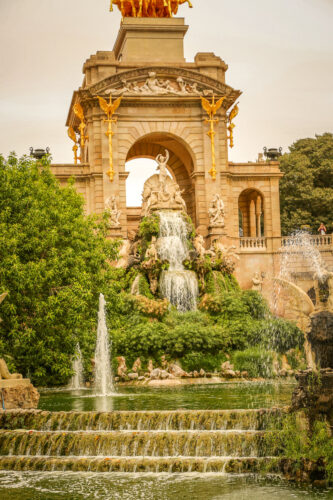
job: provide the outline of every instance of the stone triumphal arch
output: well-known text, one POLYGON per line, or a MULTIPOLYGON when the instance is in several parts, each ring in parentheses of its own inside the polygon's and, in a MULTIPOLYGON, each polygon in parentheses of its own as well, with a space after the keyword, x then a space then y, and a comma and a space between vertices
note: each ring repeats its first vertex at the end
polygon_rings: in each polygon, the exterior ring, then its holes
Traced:
POLYGON ((232 147, 238 99, 242 93, 226 83, 227 64, 213 53, 198 53, 192 61, 186 61, 184 55, 184 39, 188 29, 183 18, 163 17, 150 17, 137 17, 132 13, 123 19, 112 51, 99 51, 88 58, 83 67, 84 78, 81 87, 74 92, 67 120, 70 138, 74 141, 74 164, 57 164, 52 166, 53 171, 62 184, 74 176, 77 190, 84 196, 87 213, 99 213, 111 207, 115 215, 110 224, 110 236, 126 239, 138 226, 143 213, 143 207, 126 207, 126 161, 137 158, 154 158, 167 153, 167 169, 178 187, 185 203, 184 207, 193 220, 198 232, 206 239, 207 247, 214 239, 220 239, 225 245, 236 247, 240 257, 237 275, 242 286, 251 287, 254 270, 272 273, 277 266, 277 256, 281 243, 279 191, 280 170, 278 161, 263 161, 234 164, 228 161, 228 147, 232 147), (220 212, 224 216, 216 217, 217 208, 220 212))

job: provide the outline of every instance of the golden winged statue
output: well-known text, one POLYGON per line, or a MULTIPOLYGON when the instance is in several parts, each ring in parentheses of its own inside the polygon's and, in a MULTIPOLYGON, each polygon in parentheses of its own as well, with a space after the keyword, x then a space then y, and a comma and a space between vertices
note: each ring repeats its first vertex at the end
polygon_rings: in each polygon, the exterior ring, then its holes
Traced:
POLYGON ((159 18, 165 17, 169 18, 177 14, 179 6, 187 2, 191 9, 193 6, 190 0, 111 0, 110 11, 113 11, 113 5, 116 5, 120 11, 123 17, 146 17, 159 18))
POLYGON ((215 96, 213 96, 211 104, 205 97, 201 96, 201 101, 202 107, 206 112, 209 118, 204 121, 210 125, 210 130, 206 133, 210 137, 211 143, 212 163, 212 167, 209 172, 213 180, 216 180, 216 173, 217 175, 216 166, 215 143, 215 137, 216 133, 214 127, 214 125, 218 124, 219 120, 218 118, 215 118, 216 113, 221 107, 223 103, 227 96, 222 97, 215 103, 215 96))
POLYGON ((229 114, 228 120, 229 124, 227 128, 228 128, 229 134, 228 138, 230 143, 230 147, 233 148, 234 146, 234 135, 233 130, 235 127, 235 123, 234 125, 233 121, 239 113, 239 109, 238 104, 237 102, 229 114))
POLYGON ((238 115, 239 111, 238 105, 237 103, 231 111, 229 115, 229 122, 232 122, 237 115, 238 115))
POLYGON ((120 97, 113 102, 111 96, 109 104, 103 97, 98 96, 99 103, 101 108, 105 113, 107 115, 108 119, 109 120, 119 107, 121 103, 122 99, 122 97, 120 97))
POLYGON ((74 105, 73 110, 74 112, 77 117, 83 122, 85 121, 84 112, 82 107, 80 103, 78 102, 74 105))
POLYGON ((68 129, 68 135, 71 140, 76 144, 77 140, 76 134, 73 128, 73 127, 70 126, 68 129))
POLYGON ((107 119, 104 119, 104 123, 107 123, 107 132, 104 134, 107 136, 109 144, 109 169, 107 173, 111 183, 114 179, 114 177, 113 154, 113 149, 112 138, 114 134, 112 127, 113 124, 117 123, 117 117, 113 118, 114 113, 116 112, 120 105, 123 98, 122 95, 114 101, 112 101, 112 96, 110 95, 108 103, 103 97, 98 96, 97 95, 100 107, 107 117, 107 119))
POLYGON ((206 99, 203 97, 201 97, 202 106, 209 116, 211 117, 215 116, 217 112, 221 107, 226 97, 225 97, 220 98, 215 104, 215 100, 214 97, 212 103, 211 103, 206 99))

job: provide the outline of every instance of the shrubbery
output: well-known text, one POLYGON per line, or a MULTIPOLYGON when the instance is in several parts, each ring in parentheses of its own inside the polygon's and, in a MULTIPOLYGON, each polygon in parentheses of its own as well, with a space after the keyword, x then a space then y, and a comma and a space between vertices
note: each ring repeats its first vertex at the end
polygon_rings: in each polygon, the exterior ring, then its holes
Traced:
POLYGON ((249 348, 244 351, 240 351, 233 353, 232 357, 232 361, 236 370, 242 371, 246 371, 251 378, 255 378, 260 377, 268 378, 272 377, 273 373, 273 364, 274 354, 270 351, 258 348, 249 348))
MULTIPOLYGON (((222 272, 221 262, 213 265, 210 256, 202 260, 200 274, 205 294, 201 299, 198 311, 182 314, 167 307, 167 303, 152 294, 147 278, 151 269, 143 276, 142 263, 128 270, 111 268, 108 263, 117 257, 117 244, 106 239, 107 220, 103 215, 98 219, 84 216, 83 201, 71 185, 61 188, 49 169, 48 161, 39 162, 26 158, 19 160, 13 155, 6 161, 0 155, 0 290, 10 292, 1 309, 3 321, 0 326, 0 357, 5 355, 11 369, 21 372, 38 385, 58 385, 67 383, 72 373, 72 357, 79 341, 84 357, 86 373, 90 374, 95 341, 99 292, 104 293, 107 305, 107 317, 114 356, 125 356, 129 364, 140 356, 143 361, 151 358, 159 363, 162 354, 179 361, 189 370, 219 370, 226 353, 246 351, 235 355, 235 364, 255 376, 264 374, 261 352, 272 350, 282 353, 303 345, 303 335, 295 325, 272 317, 262 296, 256 292, 242 290, 229 271, 222 272), (141 274, 138 285, 140 295, 136 298, 130 295, 131 286, 137 275, 141 274)), ((155 215, 142 220, 139 231, 142 257, 153 236, 159 235, 159 217, 155 215)), ((193 227, 188 220, 188 234, 190 241, 194 238, 193 227)))
POLYGON ((65 384, 72 374, 72 357, 79 341, 86 360, 87 370, 91 367, 90 359, 93 354, 95 339, 98 296, 108 275, 109 269, 106 261, 116 259, 116 245, 105 239, 106 229, 106 220, 85 217, 82 198, 71 185, 62 189, 50 171, 47 158, 40 162, 27 158, 18 159, 13 155, 6 160, 0 155, 0 290, 10 292, 1 307, 0 342, 0 357, 4 356, 11 369, 31 378, 35 384, 50 385, 65 384))

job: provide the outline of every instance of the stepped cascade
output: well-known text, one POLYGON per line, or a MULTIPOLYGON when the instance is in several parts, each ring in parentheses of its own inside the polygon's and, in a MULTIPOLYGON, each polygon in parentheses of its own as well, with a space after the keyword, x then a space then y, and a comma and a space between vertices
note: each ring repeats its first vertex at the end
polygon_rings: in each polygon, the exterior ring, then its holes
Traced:
POLYGON ((160 232, 158 240, 158 251, 160 259, 168 261, 170 265, 168 270, 162 272, 160 283, 160 288, 162 295, 168 299, 179 311, 184 312, 191 310, 195 310, 198 296, 198 283, 195 273, 184 269, 183 262, 187 259, 189 255, 187 235, 188 231, 186 222, 182 213, 178 211, 159 211, 160 225, 160 232))
POLYGON ((183 411, 151 412, 117 412, 107 413, 89 412, 85 413, 67 412, 56 413, 37 411, 13 411, 0 415, 0 467, 4 470, 83 471, 100 472, 200 472, 256 472, 269 465, 272 470, 278 470, 279 464, 278 453, 271 438, 271 432, 278 432, 286 415, 284 410, 269 410, 183 411), (269 431, 272 427, 274 422, 274 431, 269 431))

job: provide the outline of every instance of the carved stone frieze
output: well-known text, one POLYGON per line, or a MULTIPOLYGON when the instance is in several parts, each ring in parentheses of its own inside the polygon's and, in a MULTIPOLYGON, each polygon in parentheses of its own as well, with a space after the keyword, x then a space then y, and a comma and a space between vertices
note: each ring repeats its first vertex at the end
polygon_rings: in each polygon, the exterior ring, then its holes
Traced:
POLYGON ((221 82, 196 71, 174 67, 145 67, 118 73, 101 81, 87 89, 81 90, 80 93, 82 100, 89 99, 98 95, 112 93, 113 95, 138 96, 177 96, 190 97, 202 95, 222 95, 227 97, 224 104, 225 109, 228 109, 242 93, 221 82))

